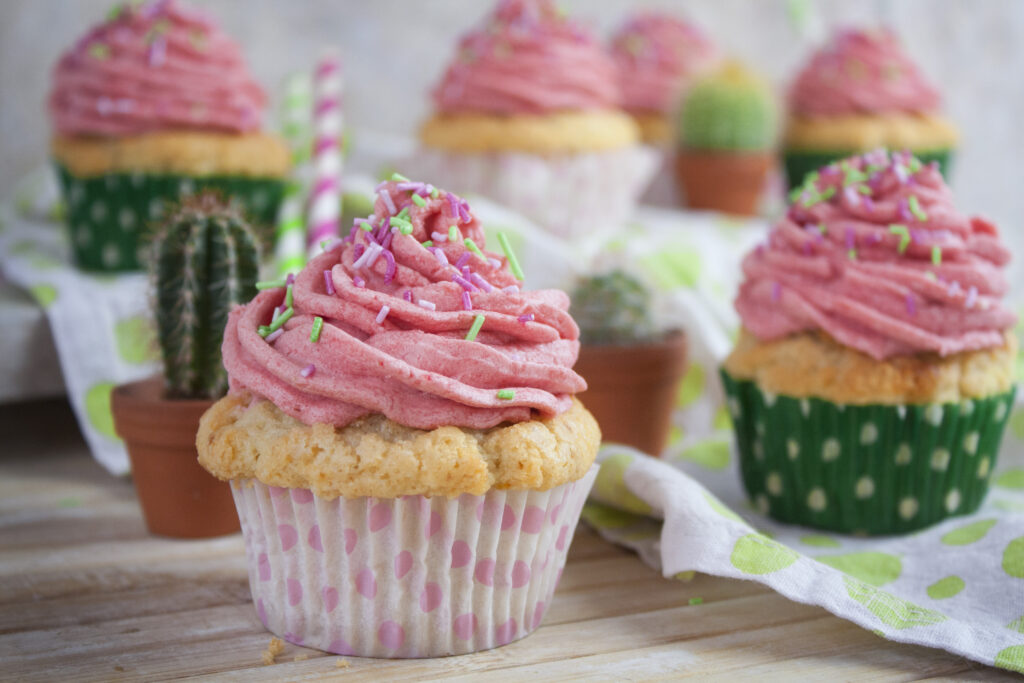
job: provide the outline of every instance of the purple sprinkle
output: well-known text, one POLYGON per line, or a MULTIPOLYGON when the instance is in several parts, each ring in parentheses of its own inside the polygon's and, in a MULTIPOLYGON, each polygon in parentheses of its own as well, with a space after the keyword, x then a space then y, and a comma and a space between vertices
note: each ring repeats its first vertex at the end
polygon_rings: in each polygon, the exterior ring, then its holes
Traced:
POLYGON ((467 250, 460 256, 455 265, 457 269, 462 269, 467 264, 471 257, 471 253, 467 250))
POLYGON ((355 245, 353 252, 353 257, 354 261, 358 260, 364 254, 365 246, 360 243, 355 245))
POLYGON ((957 296, 961 291, 961 287, 959 281, 952 281, 947 288, 947 294, 951 297, 957 296))
POLYGON ((411 290, 407 289, 403 292, 403 299, 408 302, 412 302, 413 298, 411 290))
POLYGON ((381 245, 385 250, 389 250, 395 233, 393 228, 392 231, 390 231, 385 235, 381 245))
POLYGON ((860 202, 860 196, 852 185, 844 188, 843 195, 847 202, 848 203, 855 206, 860 202))
POLYGON ((469 277, 470 281, 485 292, 490 292, 494 290, 493 286, 481 276, 478 273, 472 272, 469 277))
POLYGON ((435 242, 446 242, 448 238, 447 234, 435 231, 431 233, 431 239, 435 242))
POLYGON ((157 36, 150 45, 148 51, 148 62, 151 67, 161 67, 166 61, 166 39, 162 36, 157 36))
POLYGON ((523 314, 518 317, 518 321, 525 324, 525 323, 534 321, 535 317, 533 313, 523 314))
POLYGON ((462 273, 464 277, 469 278, 470 276, 470 269, 468 265, 463 265, 461 268, 461 273, 462 273))
POLYGON ((471 217, 468 210, 468 204, 463 200, 459 205, 459 215, 463 223, 471 223, 471 217))
POLYGON ((295 282, 295 276, 293 273, 289 273, 286 278, 285 283, 286 287, 289 285, 293 285, 295 282))
POLYGON ((916 301, 912 293, 908 293, 905 300, 907 313, 911 316, 916 316, 917 312, 916 301))
POLYGON ((326 293, 329 295, 335 295, 336 291, 333 282, 330 270, 324 270, 323 275, 325 286, 326 293))
POLYGON ((421 299, 421 300, 417 302, 420 307, 433 311, 436 310, 436 304, 430 301, 421 299))
POLYGON ((309 378, 314 374, 316 370, 315 365, 309 364, 300 371, 301 376, 305 378, 309 378))
POLYGON ((423 182, 398 182, 395 187, 401 191, 416 191, 421 190, 424 186, 423 182))
POLYGON ((383 305, 375 318, 375 322, 378 324, 382 324, 385 319, 390 311, 390 307, 387 305, 383 305))
POLYGON ((965 307, 969 309, 974 307, 978 297, 978 292, 977 287, 973 285, 969 287, 965 300, 965 307))
POLYGON ((457 222, 459 221, 459 213, 458 208, 459 208, 454 195, 450 192, 446 195, 449 206, 450 212, 453 219, 457 222))
POLYGON ((358 276, 353 276, 353 283, 356 288, 361 288, 365 287, 365 282, 363 278, 358 276))
POLYGON ((113 110, 113 101, 109 98, 101 95, 96 102, 96 108, 98 113, 102 116, 108 116, 113 110))
POLYGON ((892 167, 894 172, 898 179, 901 184, 906 184, 909 177, 907 169, 902 165, 898 163, 894 163, 892 167))
POLYGON ((880 243, 883 239, 882 235, 876 232, 872 232, 874 233, 869 234, 867 238, 867 243, 874 245, 880 243))
POLYGON ((911 222, 914 218, 912 213, 910 212, 907 198, 902 198, 898 203, 898 214, 901 220, 905 222, 911 222))
POLYGON ((845 231, 845 244, 847 249, 851 249, 855 248, 856 244, 856 234, 855 230, 851 227, 847 227, 845 231))
POLYGON ((440 266, 447 267, 449 264, 448 260, 443 250, 438 247, 430 247, 429 249, 434 255, 440 266))
POLYGON ((452 274, 452 281, 460 285, 466 292, 470 292, 477 291, 477 288, 473 284, 463 277, 457 274, 452 274))
POLYGON ((781 298, 781 286, 779 282, 773 282, 772 285, 771 297, 771 301, 776 302, 781 298))
POLYGON ((282 327, 273 332, 266 337, 265 340, 267 343, 271 343, 281 336, 284 332, 284 328, 282 327))
POLYGON ((926 232, 921 230, 915 229, 909 230, 909 235, 911 239, 911 242, 916 244, 926 242, 925 238, 926 232))
POLYGON ((385 249, 382 253, 386 262, 386 267, 384 281, 386 283, 391 282, 395 274, 397 269, 394 257, 391 251, 385 249))
POLYGON ((464 310, 472 310, 472 302, 471 297, 469 291, 463 291, 461 294, 462 304, 464 310))
POLYGON ((511 285, 504 287, 501 291, 507 294, 520 294, 520 288, 516 285, 511 285))

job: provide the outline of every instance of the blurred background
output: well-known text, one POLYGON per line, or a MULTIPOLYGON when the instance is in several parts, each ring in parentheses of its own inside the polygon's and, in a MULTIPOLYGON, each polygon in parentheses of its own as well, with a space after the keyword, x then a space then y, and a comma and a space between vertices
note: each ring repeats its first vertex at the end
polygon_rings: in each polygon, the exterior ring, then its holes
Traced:
MULTIPOLYGON (((1024 197, 1016 171, 1024 148, 1024 128, 1018 120, 1024 109, 1024 3, 1019 0, 903 0, 876 1, 820 0, 805 3, 813 15, 805 31, 797 31, 786 0, 563 0, 570 14, 606 37, 629 13, 645 8, 670 10, 689 18, 705 29, 724 49, 759 67, 780 88, 784 88, 815 41, 833 26, 889 23, 899 32, 910 55, 943 92, 946 113, 960 126, 963 138, 952 179, 960 208, 994 218, 1008 234, 1021 230, 1017 224, 1024 213, 1024 197)), ((489 11, 493 3, 448 0, 414 3, 407 0, 301 0, 197 0, 193 3, 210 10, 228 33, 242 44, 254 75, 277 101, 287 74, 309 68, 324 45, 338 45, 346 62, 347 115, 354 136, 382 133, 408 136, 427 112, 429 91, 452 54, 456 38, 489 11)), ((106 14, 112 0, 5 0, 0 8, 0 198, 8 196, 13 182, 46 160, 49 125, 44 106, 52 68, 60 51, 106 14)))

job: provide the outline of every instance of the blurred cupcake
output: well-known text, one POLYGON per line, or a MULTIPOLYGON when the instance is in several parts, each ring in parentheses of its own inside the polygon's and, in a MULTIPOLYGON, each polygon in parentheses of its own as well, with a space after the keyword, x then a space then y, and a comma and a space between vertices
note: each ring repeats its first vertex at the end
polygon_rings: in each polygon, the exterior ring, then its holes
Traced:
POLYGON ((774 166, 774 151, 778 122, 777 104, 767 83, 737 62, 729 61, 719 70, 695 83, 685 97, 678 115, 678 148, 676 156, 676 175, 689 208, 715 210, 738 215, 754 215, 765 192, 769 174, 774 166))
POLYGON ((808 177, 799 197, 771 232, 767 243, 746 257, 742 266, 746 277, 735 303, 744 328, 736 348, 724 363, 723 375, 738 442, 744 486, 759 509, 777 519, 843 532, 878 534, 906 532, 930 525, 948 516, 974 512, 985 496, 1014 394, 1015 318, 1001 303, 1008 286, 1002 271, 1010 256, 992 223, 958 213, 936 164, 924 165, 908 154, 878 151, 832 165, 808 177))
POLYGON ((215 189, 241 204, 256 225, 273 226, 288 166, 288 151, 278 139, 258 131, 267 97, 250 77, 237 44, 221 32, 210 19, 173 1, 154 0, 117 6, 105 22, 93 28, 59 59, 48 104, 54 128, 52 151, 64 194, 75 262, 82 268, 100 270, 138 269, 138 248, 145 226, 161 216, 166 202, 201 189, 215 189))
POLYGON ((595 38, 562 15, 549 0, 502 0, 484 25, 461 39, 456 60, 450 65, 433 94, 436 111, 419 129, 423 150, 405 164, 411 174, 428 177, 459 191, 485 195, 519 212, 559 235, 572 236, 619 224, 629 215, 653 170, 653 152, 639 146, 640 132, 633 119, 619 108, 621 99, 615 66, 595 38))
POLYGON ((521 638, 538 626, 552 600, 580 512, 597 471, 593 464, 601 436, 593 417, 574 396, 587 386, 572 369, 579 349, 578 328, 568 313, 569 299, 562 291, 520 291, 517 262, 504 241, 505 256, 486 250, 482 226, 462 198, 421 183, 398 179, 379 186, 372 216, 359 220, 346 240, 311 260, 295 279, 267 289, 230 315, 224 337, 224 361, 233 390, 203 417, 197 440, 200 462, 216 476, 231 481, 245 539, 252 595, 260 619, 272 632, 296 644, 348 655, 380 657, 433 657, 487 649, 521 638))
POLYGON ((910 149, 923 163, 937 161, 944 176, 948 176, 950 157, 958 139, 956 129, 940 114, 940 95, 904 52, 895 33, 882 28, 873 30, 844 30, 835 34, 827 45, 815 53, 796 78, 789 93, 789 118, 783 142, 783 159, 790 189, 801 185, 806 174, 837 159, 882 147, 894 150, 910 149))
POLYGON ((618 71, 623 108, 632 115, 640 128, 643 141, 648 144, 666 147, 671 145, 674 135, 673 116, 681 97, 694 80, 712 69, 719 60, 718 50, 708 37, 696 27, 671 15, 649 12, 631 17, 613 36, 610 50, 618 71))

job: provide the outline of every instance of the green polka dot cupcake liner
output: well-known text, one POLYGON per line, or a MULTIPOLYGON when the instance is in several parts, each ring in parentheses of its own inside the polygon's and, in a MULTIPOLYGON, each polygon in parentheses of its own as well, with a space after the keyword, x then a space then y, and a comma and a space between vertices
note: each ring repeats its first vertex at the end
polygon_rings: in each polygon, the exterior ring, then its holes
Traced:
POLYGON ((178 175, 155 175, 139 173, 115 173, 89 177, 77 177, 58 163, 57 170, 64 199, 73 258, 76 265, 85 270, 112 272, 138 270, 141 266, 139 252, 150 226, 161 219, 169 205, 190 194, 207 189, 218 191, 241 207, 258 232, 265 247, 271 244, 278 208, 283 197, 284 180, 275 178, 254 178, 221 176, 193 177, 178 175))
POLYGON ((815 398, 796 398, 765 392, 752 381, 735 379, 723 370, 722 377, 736 436, 743 484, 756 509, 776 520, 844 533, 878 535, 912 532, 953 516, 975 512, 985 497, 1016 391, 955 403, 911 405, 843 405, 815 398))
MULTIPOLYGON (((787 190, 791 191, 803 184, 806 175, 836 161, 838 161, 867 150, 845 150, 823 151, 785 150, 782 156, 783 166, 786 174, 787 190)), ((948 179, 952 161, 952 150, 912 150, 915 156, 924 163, 937 162, 943 177, 948 179)))

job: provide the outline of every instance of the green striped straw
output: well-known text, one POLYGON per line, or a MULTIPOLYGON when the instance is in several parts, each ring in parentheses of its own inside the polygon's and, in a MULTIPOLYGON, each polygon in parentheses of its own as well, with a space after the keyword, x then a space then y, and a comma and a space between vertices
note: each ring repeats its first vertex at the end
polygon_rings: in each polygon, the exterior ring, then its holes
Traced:
POLYGON ((309 74, 294 74, 286 80, 283 116, 283 133, 292 155, 292 174, 286 186, 276 232, 275 257, 278 275, 296 274, 306 263, 306 236, 304 204, 308 191, 312 170, 311 162, 312 144, 312 81, 309 74))

